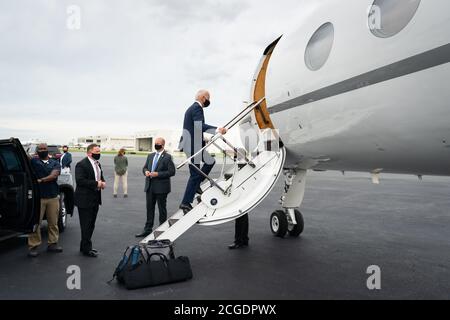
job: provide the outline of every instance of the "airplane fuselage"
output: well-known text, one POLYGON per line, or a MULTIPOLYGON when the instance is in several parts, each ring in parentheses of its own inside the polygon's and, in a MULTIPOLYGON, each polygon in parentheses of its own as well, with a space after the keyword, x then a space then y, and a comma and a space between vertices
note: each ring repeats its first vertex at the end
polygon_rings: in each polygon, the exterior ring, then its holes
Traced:
POLYGON ((417 1, 418 7, 414 12, 412 8, 381 8, 380 17, 389 33, 389 23, 405 20, 403 28, 392 35, 380 36, 368 26, 372 22, 368 12, 373 0, 350 0, 346 1, 325 1, 315 7, 297 30, 282 37, 274 49, 269 62, 265 82, 265 92, 268 113, 287 150, 286 167, 306 169, 402 173, 422 175, 450 175, 450 27, 450 2, 444 0, 426 1, 417 1), (388 9, 397 10, 393 14, 385 13, 388 9))

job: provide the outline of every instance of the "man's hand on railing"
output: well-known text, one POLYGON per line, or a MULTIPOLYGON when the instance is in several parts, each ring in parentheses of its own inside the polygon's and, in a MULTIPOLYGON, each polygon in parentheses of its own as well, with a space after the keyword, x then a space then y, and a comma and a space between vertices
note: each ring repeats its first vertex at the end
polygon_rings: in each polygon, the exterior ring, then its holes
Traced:
POLYGON ((218 127, 217 132, 223 134, 221 135, 225 135, 226 134, 228 130, 225 128, 219 128, 218 127))

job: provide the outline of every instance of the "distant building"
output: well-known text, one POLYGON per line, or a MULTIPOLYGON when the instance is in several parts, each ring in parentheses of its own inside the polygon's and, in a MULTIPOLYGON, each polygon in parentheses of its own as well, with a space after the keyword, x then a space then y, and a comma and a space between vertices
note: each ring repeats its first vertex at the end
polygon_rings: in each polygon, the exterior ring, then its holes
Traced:
MULTIPOLYGON (((133 136, 122 136, 124 137, 109 135, 103 135, 79 137, 76 141, 75 147, 86 148, 89 144, 94 143, 100 145, 103 150, 110 151, 115 151, 125 147, 126 150, 140 152, 154 152, 154 146, 156 138, 161 137, 165 139, 166 141, 165 149, 169 152, 173 152, 178 151, 179 143, 181 136, 181 130, 173 130, 163 129, 159 130, 155 129, 137 133, 133 136)), ((212 146, 207 150, 211 153, 219 153, 223 152, 214 146, 212 146)))
POLYGON ((102 149, 107 150, 118 150, 122 148, 129 150, 134 150, 135 146, 135 141, 134 137, 127 136, 119 137, 121 136, 99 135, 97 136, 91 136, 81 137, 77 139, 77 145, 82 147, 86 147, 90 144, 95 143, 101 146, 102 149))
POLYGON ((99 144, 103 143, 101 142, 107 137, 105 136, 87 136, 85 137, 81 137, 77 138, 77 142, 79 144, 77 145, 86 146, 93 143, 99 144))
POLYGON ((164 130, 151 130, 137 133, 133 136, 125 136, 101 135, 80 137, 76 139, 76 147, 86 148, 89 144, 94 143, 99 144, 103 150, 111 151, 123 148, 140 152, 154 152, 154 147, 155 139, 162 136, 166 141, 166 151, 172 152, 177 150, 181 133, 180 131, 162 129, 164 130))
POLYGON ((143 132, 140 132, 135 135, 135 151, 154 152, 154 143, 156 138, 161 137, 166 140, 166 144, 165 148, 168 152, 172 152, 177 150, 179 142, 181 135, 181 131, 173 130, 168 130, 165 129, 161 130, 151 130, 143 132))

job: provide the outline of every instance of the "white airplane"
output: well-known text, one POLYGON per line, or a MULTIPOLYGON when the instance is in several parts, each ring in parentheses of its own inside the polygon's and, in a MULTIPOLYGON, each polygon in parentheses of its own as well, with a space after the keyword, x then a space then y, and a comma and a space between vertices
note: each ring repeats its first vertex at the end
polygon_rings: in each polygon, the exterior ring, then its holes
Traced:
MULTIPOLYGON (((450 13, 450 2, 446 0, 423 1, 419 0, 334 0, 311 4, 309 15, 296 30, 284 35, 267 47, 259 64, 252 83, 251 101, 256 101, 243 110, 228 126, 238 123, 249 157, 241 156, 247 165, 233 168, 219 179, 210 179, 203 187, 202 202, 185 216, 180 211, 142 242, 158 239, 174 240, 194 224, 212 225, 231 221, 249 212, 260 203, 271 190, 283 172, 287 186, 281 198, 281 209, 271 215, 272 233, 283 238, 286 233, 296 237, 303 232, 303 217, 298 210, 303 200, 308 170, 329 170, 371 172, 376 183, 381 172, 421 175, 450 175, 450 13), (280 141, 281 149, 272 143, 280 141)), ((218 134, 206 148, 223 140, 218 134)))

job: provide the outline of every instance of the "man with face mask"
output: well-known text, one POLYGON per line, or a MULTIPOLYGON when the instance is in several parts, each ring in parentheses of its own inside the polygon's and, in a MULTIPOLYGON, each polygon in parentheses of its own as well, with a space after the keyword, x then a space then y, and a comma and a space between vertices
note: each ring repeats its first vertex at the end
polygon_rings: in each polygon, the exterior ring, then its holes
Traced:
POLYGON ((81 232, 80 252, 84 255, 90 257, 98 257, 98 251, 92 247, 92 243, 91 239, 95 228, 95 224, 99 208, 102 203, 101 196, 101 191, 105 189, 106 185, 105 181, 99 160, 101 155, 100 152, 100 147, 96 144, 92 144, 87 147, 87 157, 77 163, 75 170, 76 187, 75 196, 75 204, 78 208, 81 232))
POLYGON ((165 151, 165 140, 162 138, 156 138, 154 147, 156 151, 148 156, 143 168, 143 173, 146 177, 145 184, 147 215, 147 220, 143 232, 139 234, 135 234, 137 238, 146 237, 152 233, 154 221, 156 203, 158 204, 160 225, 164 223, 167 219, 167 211, 166 207, 168 194, 171 192, 171 185, 170 178, 175 175, 176 172, 174 163, 171 155, 165 151))
POLYGON ((34 158, 31 160, 31 164, 36 176, 39 186, 41 201, 39 226, 34 233, 30 234, 28 238, 28 244, 29 250, 28 255, 31 257, 37 257, 39 254, 38 248, 41 243, 41 238, 40 225, 43 219, 44 215, 46 215, 48 224, 48 244, 47 251, 55 253, 59 253, 64 250, 58 245, 59 233, 58 225, 59 211, 59 190, 57 181, 61 168, 58 161, 50 158, 49 157, 47 144, 43 143, 38 145, 37 152, 38 158, 34 158))
POLYGON ((71 153, 68 152, 68 146, 64 145, 62 149, 63 149, 63 153, 60 159, 60 164, 62 169, 70 171, 71 167, 72 160, 72 156, 71 153))
MULTIPOLYGON (((227 128, 217 128, 205 123, 204 113, 203 109, 210 106, 210 93, 206 90, 200 90, 196 96, 196 100, 192 106, 185 113, 183 129, 183 135, 181 140, 179 149, 184 151, 188 158, 196 153, 205 146, 203 134, 206 133, 214 134, 216 133, 227 134, 227 128)), ((193 209, 191 203, 192 203, 196 193, 201 193, 200 189, 200 185, 204 178, 198 171, 193 168, 194 164, 199 169, 202 162, 203 164, 201 169, 204 174, 208 175, 212 169, 216 161, 205 151, 202 155, 193 159, 189 166, 190 176, 180 208, 185 214, 193 209)))

